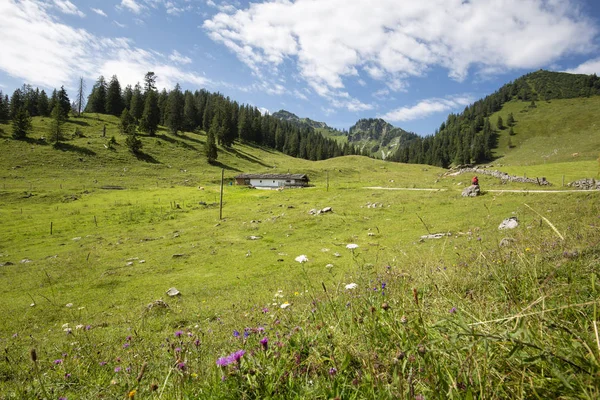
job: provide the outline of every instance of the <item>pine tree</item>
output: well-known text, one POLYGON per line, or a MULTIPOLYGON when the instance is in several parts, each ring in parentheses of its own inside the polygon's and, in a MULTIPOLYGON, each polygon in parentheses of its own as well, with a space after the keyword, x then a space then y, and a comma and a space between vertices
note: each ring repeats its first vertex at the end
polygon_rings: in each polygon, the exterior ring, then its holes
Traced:
POLYGON ((136 125, 135 118, 131 114, 128 109, 124 109, 120 117, 119 129, 122 134, 126 135, 135 134, 136 129, 136 125))
POLYGON ((64 113, 58 101, 57 101, 54 106, 52 110, 51 115, 52 120, 50 126, 50 137, 56 146, 62 139, 62 129, 66 119, 65 120, 64 113))
POLYGON ((144 99, 143 95, 141 91, 141 87, 139 83, 137 83, 134 88, 132 97, 131 101, 131 105, 130 114, 137 122, 142 116, 144 108, 144 99))
POLYGON ((8 122, 10 114, 10 111, 8 97, 3 95, 2 91, 0 91, 0 123, 4 123, 8 122))
POLYGON ((127 85, 124 90, 123 93, 124 104, 124 108, 130 109, 133 95, 133 90, 131 86, 132 85, 127 85))
POLYGON ((142 116, 140 120, 140 131, 147 132, 150 136, 154 136, 157 130, 160 119, 160 112, 158 104, 158 95, 155 90, 151 90, 146 93, 146 97, 144 109, 142 116))
POLYGON ((48 108, 50 116, 51 116, 51 114, 58 101, 58 95, 56 90, 55 88, 52 92, 52 94, 49 101, 48 108))
POLYGON ((10 115, 11 119, 14 119, 19 112, 21 108, 25 106, 22 92, 20 89, 16 89, 13 93, 13 94, 10 101, 10 115))
POLYGON ((106 113, 112 115, 116 116, 120 116, 123 111, 124 107, 124 102, 122 97, 121 88, 120 84, 116 75, 113 75, 109 83, 106 95, 106 102, 105 109, 106 113))
POLYGON ((50 116, 51 111, 49 108, 49 100, 47 95, 45 91, 43 90, 42 89, 38 98, 38 109, 39 115, 46 117, 50 116))
POLYGON ((167 105, 167 113, 165 122, 171 133, 176 134, 183 128, 183 119, 184 100, 182 92, 179 84, 176 84, 175 88, 169 93, 167 105))
POLYGON ((157 77, 152 71, 150 71, 145 74, 144 81, 144 94, 145 94, 151 91, 155 91, 156 89, 156 84, 155 84, 157 77))
POLYGON ((106 113, 105 106, 106 106, 107 86, 106 82, 103 76, 100 76, 94 85, 90 94, 88 97, 87 105, 85 109, 86 112, 97 113, 106 113))
POLYGON ((71 103, 68 96, 66 91, 62 85, 61 88, 58 92, 57 95, 57 103, 59 107, 62 114, 64 120, 67 120, 69 118, 69 114, 71 110, 71 103))
POLYGON ((498 114, 497 125, 497 129, 502 130, 504 129, 503 121, 501 116, 499 115, 498 114))
POLYGON ((515 120, 513 115, 512 112, 508 114, 507 120, 507 124, 509 127, 513 127, 515 123, 515 120))
POLYGON ((12 124, 13 138, 18 139, 25 139, 32 127, 32 121, 31 117, 25 107, 26 106, 21 106, 16 112, 12 120, 12 124))
MULTIPOLYGON (((211 124, 211 128, 208 131, 207 135, 207 139, 205 143, 205 151, 208 162, 212 164, 217 160, 218 156, 217 147, 215 142, 215 138, 217 135, 217 129, 218 131, 217 125, 218 125, 217 121, 213 121, 215 122, 211 124)), ((215 118, 216 120, 216 115, 215 118)))
POLYGON ((184 105, 183 114, 184 118, 183 129, 187 131, 193 131, 197 126, 197 112, 193 95, 191 92, 186 90, 184 96, 184 105))

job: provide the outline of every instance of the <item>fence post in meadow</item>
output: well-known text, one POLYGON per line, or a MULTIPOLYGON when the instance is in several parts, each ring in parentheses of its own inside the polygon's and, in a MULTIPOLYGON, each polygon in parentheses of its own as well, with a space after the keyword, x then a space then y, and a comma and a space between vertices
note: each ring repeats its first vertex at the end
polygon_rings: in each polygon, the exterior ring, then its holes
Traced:
POLYGON ((51 222, 50 225, 50 233, 52 236, 53 232, 53 222, 51 222))
POLYGON ((223 167, 221 176, 220 195, 220 202, 219 215, 219 219, 222 219, 222 215, 223 199, 223 195, 224 177, 224 169, 223 167))
POLYGON ((329 185, 329 173, 330 172, 326 171, 326 190, 328 193, 329 185))

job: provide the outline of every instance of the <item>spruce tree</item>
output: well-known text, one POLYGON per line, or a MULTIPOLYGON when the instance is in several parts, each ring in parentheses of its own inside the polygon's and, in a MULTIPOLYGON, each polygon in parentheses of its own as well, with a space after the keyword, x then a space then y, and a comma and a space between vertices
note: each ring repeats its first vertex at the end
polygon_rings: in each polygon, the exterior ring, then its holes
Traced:
POLYGON ((159 124, 160 118, 160 112, 158 104, 158 95, 155 90, 151 90, 146 93, 146 97, 144 109, 142 116, 140 120, 140 130, 147 133, 151 136, 154 136, 157 130, 159 124))
POLYGON ((130 114, 137 122, 142 116, 144 108, 144 98, 142 93, 140 84, 138 82, 134 88, 132 97, 131 102, 130 114))
POLYGON ((497 129, 499 130, 503 130, 504 128, 502 117, 499 115, 498 114, 497 125, 497 129))
POLYGON ((218 156, 217 147, 215 142, 217 134, 217 126, 218 124, 215 120, 215 124, 211 124, 211 128, 208 131, 207 135, 207 139, 205 143, 205 151, 208 162, 212 164, 216 161, 218 156))
POLYGON ((22 107, 24 107, 24 100, 22 92, 20 89, 16 89, 13 93, 13 94, 10 101, 10 115, 11 119, 14 119, 19 112, 22 107))
POLYGON ((131 103, 133 95, 133 90, 131 86, 132 85, 127 85, 124 90, 123 92, 124 108, 130 109, 131 107, 131 103))
POLYGON ((10 114, 9 104, 8 97, 3 95, 2 91, 0 91, 0 123, 4 123, 8 122, 10 114))
POLYGON ((167 113, 165 122, 171 133, 176 134, 183 128, 184 118, 183 119, 184 100, 179 83, 175 87, 169 94, 167 104, 167 113))
POLYGON ((116 116, 120 116, 123 111, 124 107, 124 103, 121 91, 121 87, 116 75, 113 75, 108 86, 106 97, 106 102, 105 109, 106 113, 112 115, 116 116))
POLYGON ((131 114, 128 109, 124 109, 120 117, 119 129, 122 134, 126 135, 135 134, 136 129, 136 125, 135 118, 131 114))
POLYGON ((12 124, 13 138, 18 139, 25 139, 32 127, 32 121, 31 117, 25 107, 26 106, 21 106, 16 112, 12 120, 12 124))
POLYGON ((49 100, 47 95, 45 91, 43 90, 42 89, 38 98, 38 109, 39 115, 46 117, 50 116, 51 111, 49 108, 49 100))
POLYGON ((69 118, 69 114, 71 110, 71 103, 68 96, 66 91, 62 85, 61 88, 58 92, 57 95, 57 103, 59 107, 62 114, 64 120, 67 120, 69 118))
POLYGON ((184 96, 184 103, 183 116, 184 118, 183 129, 187 131, 193 131, 197 126, 197 113, 195 101, 193 95, 190 91, 186 90, 184 96))
POLYGON ((94 85, 88 99, 87 105, 85 109, 86 112, 99 113, 106 113, 105 107, 106 107, 107 84, 103 76, 100 76, 94 85))
POLYGON ((50 126, 50 138, 56 146, 62 139, 62 130, 65 120, 64 113, 59 103, 60 102, 56 102, 52 110, 51 115, 52 120, 50 126))

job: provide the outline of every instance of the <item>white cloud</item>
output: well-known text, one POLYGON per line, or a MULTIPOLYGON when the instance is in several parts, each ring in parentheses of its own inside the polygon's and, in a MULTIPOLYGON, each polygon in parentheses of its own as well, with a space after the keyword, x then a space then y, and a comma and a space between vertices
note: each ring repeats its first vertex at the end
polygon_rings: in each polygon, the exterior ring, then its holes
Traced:
POLYGON ((133 12, 133 13, 138 14, 142 11, 143 7, 143 6, 139 4, 134 0, 122 0, 120 4, 121 9, 122 8, 127 8, 133 12))
POLYGON ((57 8, 62 12, 66 14, 75 15, 79 16, 80 17, 85 17, 85 13, 81 12, 77 7, 77 6, 72 3, 68 0, 54 0, 54 3, 57 8))
POLYGON ((443 99, 437 98, 426 99, 411 107, 402 107, 389 112, 382 116, 383 119, 389 121, 395 121, 399 122, 416 120, 428 117, 429 115, 453 110, 457 110, 472 103, 473 99, 469 96, 455 96, 457 97, 443 99))
POLYGON ((126 25, 121 23, 115 20, 113 20, 113 23, 120 28, 125 28, 128 26, 126 25))
POLYGON ((18 3, 0 1, 0 13, 3 17, 0 21, 0 69, 13 77, 21 79, 28 83, 48 88, 65 87, 75 87, 76 80, 80 75, 94 80, 101 74, 108 78, 116 74, 123 86, 141 81, 147 71, 153 71, 158 75, 157 84, 160 87, 172 88, 177 82, 204 86, 211 83, 207 78, 190 71, 185 71, 173 65, 167 57, 156 52, 142 49, 135 46, 132 41, 124 38, 108 38, 95 36, 83 29, 76 29, 56 21, 48 12, 48 5, 37 1, 25 0, 18 3))
POLYGON ((107 17, 107 15, 103 10, 94 8, 91 8, 92 11, 97 14, 104 17, 107 17))
MULTIPOLYGON (((234 12, 222 12, 204 21, 203 27, 212 39, 226 46, 258 76, 277 75, 284 64, 294 63, 301 77, 321 96, 339 100, 345 88, 344 80, 364 72, 376 80, 384 80, 393 91, 406 91, 408 77, 424 77, 431 68, 444 67, 450 77, 459 81, 464 80, 472 69, 486 72, 524 68, 533 69, 551 64, 566 55, 591 53, 597 50, 592 42, 599 31, 593 22, 580 14, 575 0, 483 0, 475 1, 453 0, 404 1, 390 0, 331 0, 325 1, 303 0, 267 0, 260 3, 252 3, 245 9, 234 12)), ((217 6, 212 0, 206 3, 217 6)))
POLYGON ((591 59, 581 64, 575 68, 566 70, 565 72, 576 74, 595 74, 600 75, 600 58, 594 58, 596 59, 591 59))
POLYGON ((189 57, 181 55, 177 50, 173 50, 173 52, 169 57, 170 60, 176 63, 181 64, 188 64, 192 63, 192 61, 189 57))

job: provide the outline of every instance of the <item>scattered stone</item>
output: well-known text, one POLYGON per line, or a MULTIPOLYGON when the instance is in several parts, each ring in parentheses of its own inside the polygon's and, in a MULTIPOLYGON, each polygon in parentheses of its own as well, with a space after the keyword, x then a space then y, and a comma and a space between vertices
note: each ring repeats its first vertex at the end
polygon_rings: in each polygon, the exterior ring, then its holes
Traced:
POLYGON ((479 185, 471 185, 462 190, 462 196, 464 197, 475 197, 480 195, 480 189, 479 185))
POLYGON ((518 225, 518 221, 517 217, 513 216, 506 219, 502 221, 498 228, 500 230, 509 229, 513 229, 517 227, 518 225))
POLYGON ((325 213, 332 212, 332 207, 326 207, 321 210, 320 209, 320 213, 325 213))
POLYGON ((516 239, 508 238, 504 238, 500 241, 499 246, 501 247, 505 247, 509 246, 516 241, 514 240, 516 239))
POLYGON ((153 308, 163 308, 168 309, 169 307, 167 303, 160 299, 158 300, 156 300, 147 305, 146 309, 150 310, 153 308))
POLYGON ((0 263, 0 267, 8 266, 13 265, 15 264, 9 261, 6 262, 2 263, 0 263))
POLYGON ((72 239, 74 241, 78 241, 82 239, 81 237, 76 237, 72 239))
POLYGON ((207 203, 203 201, 201 201, 200 200, 199 205, 206 206, 207 206, 207 203))
POLYGON ((176 253, 178 254, 174 254, 173 253, 172 258, 182 258, 186 256, 186 254, 182 253, 176 253))
POLYGON ((166 292, 167 295, 171 297, 173 297, 181 295, 181 293, 174 287, 170 287, 166 292))
POLYGON ((318 213, 318 210, 314 209, 310 209, 308 213, 311 215, 314 215, 318 213))
POLYGON ((20 261, 22 264, 34 262, 32 260, 28 259, 23 259, 20 261))
POLYGON ((71 303, 67 303, 65 306, 65 307, 70 308, 74 307, 73 306, 73 304, 71 303))
POLYGON ((133 265, 133 261, 129 261, 131 262, 127 262, 126 265, 128 266, 132 266, 133 265))
POLYGON ((146 262, 145 260, 140 260, 139 263, 142 264, 146 262))
POLYGON ((180 235, 180 233, 179 232, 175 232, 173 236, 175 238, 179 237, 180 235))
POLYGON ((451 236, 453 234, 450 232, 446 232, 448 233, 440 233, 424 235, 419 238, 421 239, 440 239, 447 236, 451 236))
POLYGON ((591 178, 587 179, 583 179, 569 183, 568 186, 570 187, 574 187, 581 190, 600 190, 600 181, 596 181, 595 179, 591 178))
POLYGON ((139 259, 138 257, 133 257, 126 260, 127 261, 135 261, 139 259))
POLYGON ((260 236, 256 236, 252 235, 247 238, 250 240, 258 240, 263 238, 260 236))

